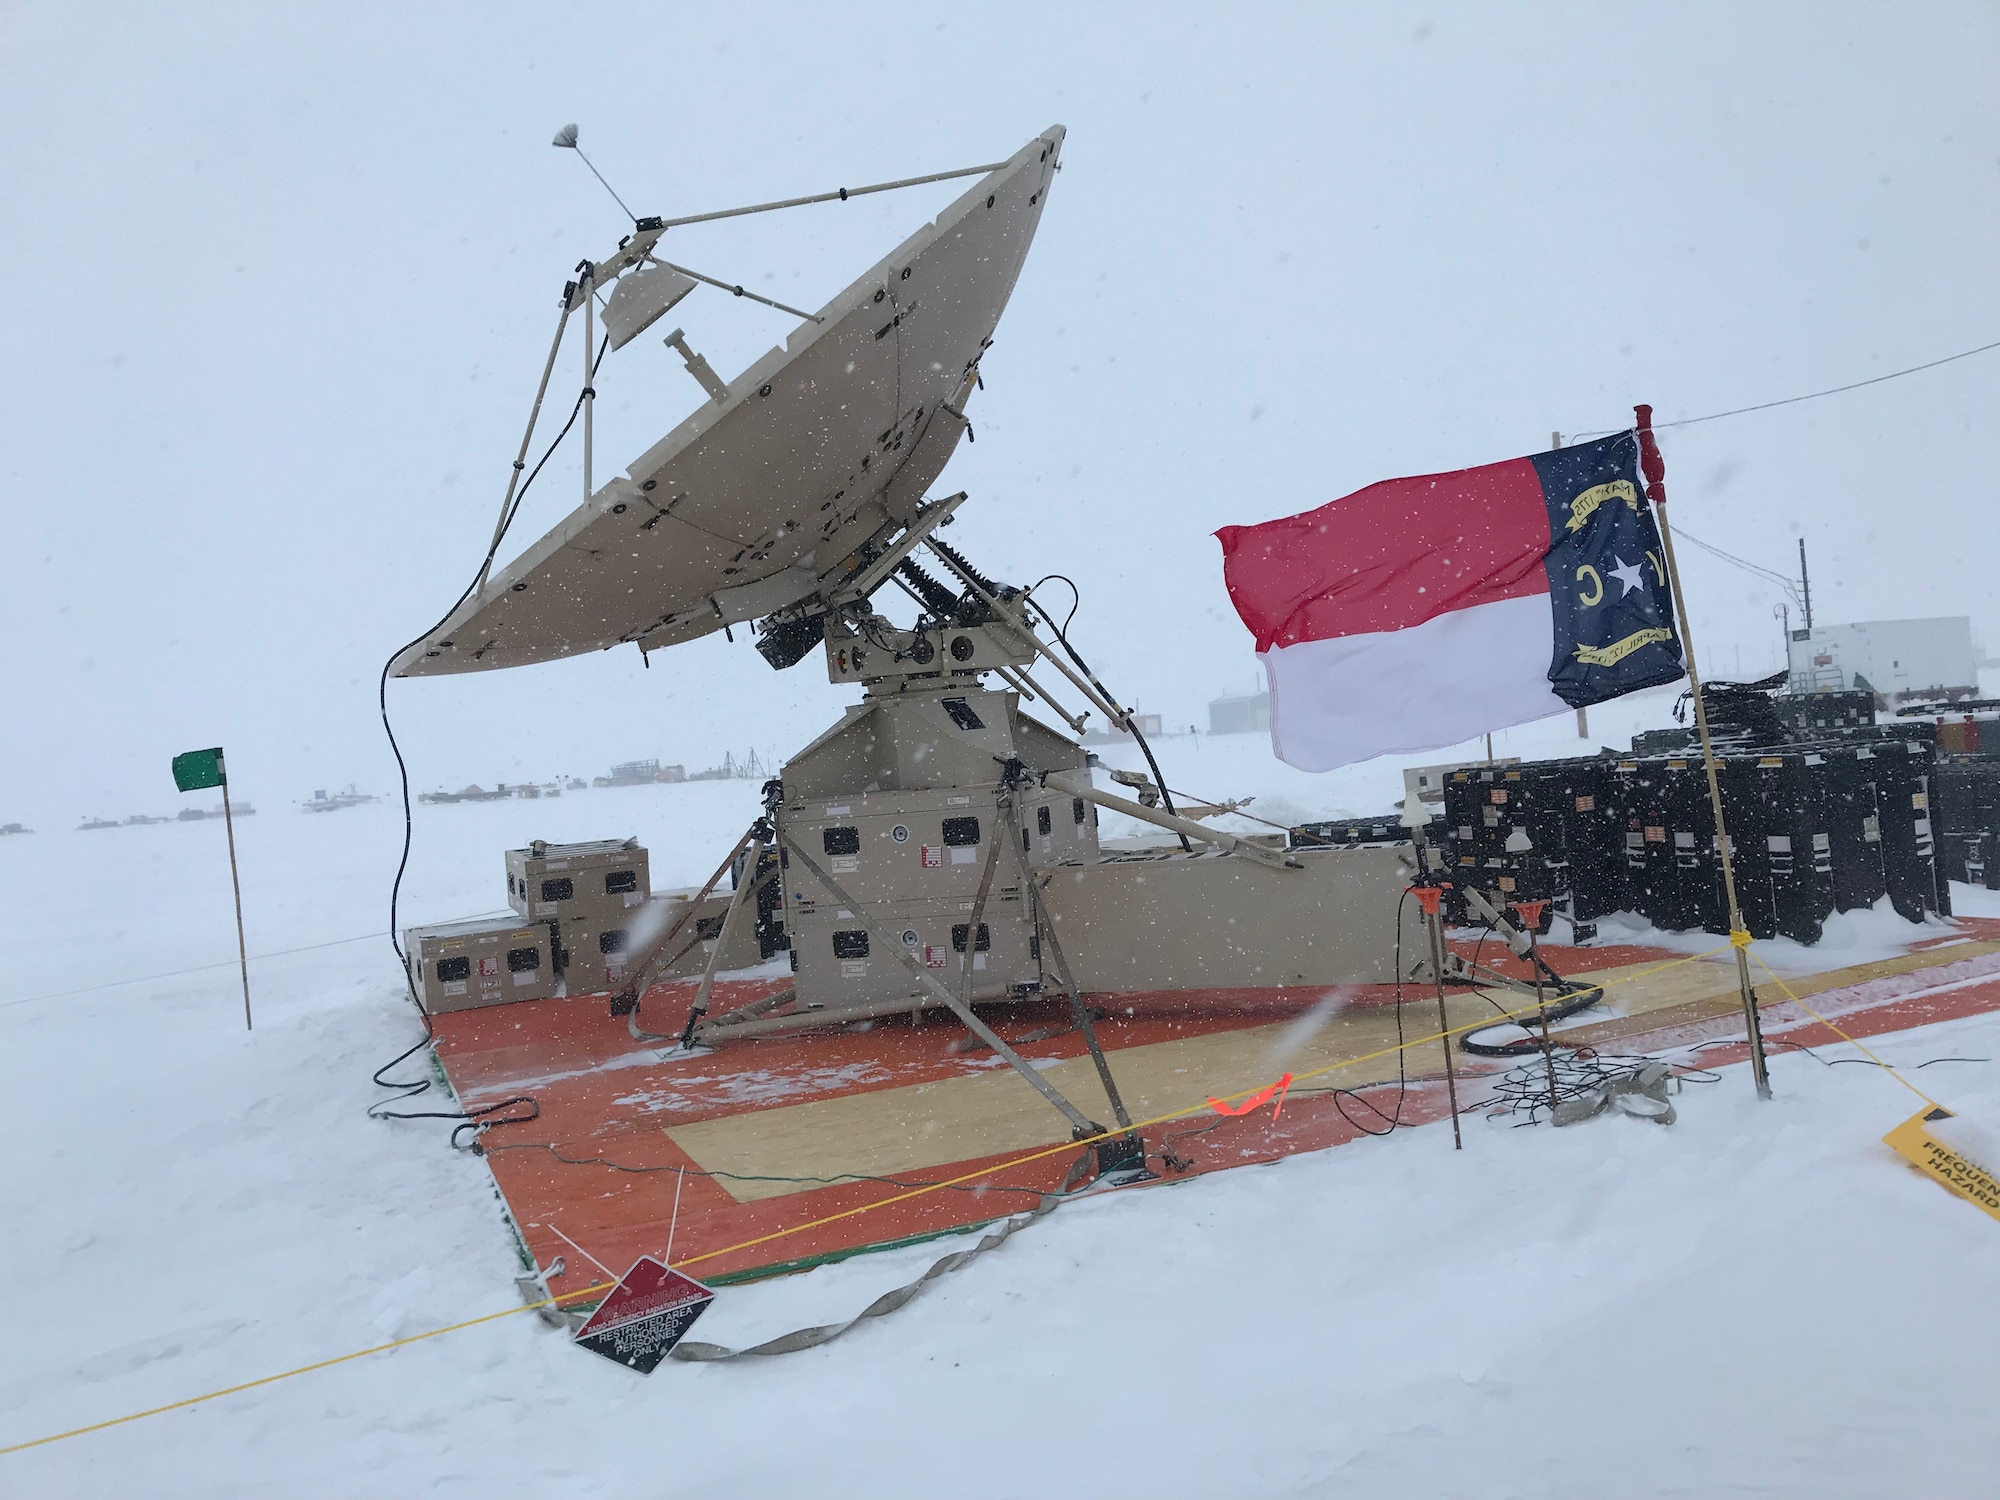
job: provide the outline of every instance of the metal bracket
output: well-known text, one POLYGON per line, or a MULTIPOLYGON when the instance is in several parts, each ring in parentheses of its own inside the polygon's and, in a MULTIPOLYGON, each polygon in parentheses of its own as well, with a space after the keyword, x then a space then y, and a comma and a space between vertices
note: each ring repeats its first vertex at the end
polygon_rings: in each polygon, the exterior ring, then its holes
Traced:
POLYGON ((883 552, 851 579, 825 591, 827 605, 834 607, 868 597, 888 579, 889 575, 925 541, 936 528, 947 523, 955 511, 967 498, 967 492, 961 492, 919 507, 902 535, 889 544, 883 552))
POLYGON ((537 1266, 530 1272, 515 1276, 515 1283, 524 1303, 535 1310, 539 1319, 550 1326, 570 1331, 583 1320, 580 1315, 571 1313, 553 1301, 554 1294, 548 1284, 548 1278, 562 1275, 566 1268, 564 1257, 558 1255, 547 1268, 537 1266))
POLYGON ((1053 772, 1045 777, 1045 785, 1193 839, 1197 839, 1230 853, 1242 855, 1274 869, 1295 870, 1304 868, 1302 863, 1284 852, 1208 827, 1198 822, 1146 806, 1139 802, 1111 795, 1096 788, 1085 773, 1053 772))
POLYGON ((713 400, 720 402, 726 401, 730 393, 728 385, 716 373, 705 357, 694 351, 687 344, 683 330, 677 328, 665 338, 664 343, 681 355, 686 367, 713 400))
MULTIPOLYGON (((1490 924, 1516 957, 1529 962, 1540 970, 1559 995, 1574 994, 1580 987, 1560 976, 1540 959, 1538 951, 1527 935, 1519 931, 1475 886, 1465 885, 1462 890, 1468 906, 1479 916, 1490 924)), ((1536 993, 1535 985, 1494 975, 1489 979, 1481 979, 1481 983, 1498 983, 1525 993, 1536 993)))

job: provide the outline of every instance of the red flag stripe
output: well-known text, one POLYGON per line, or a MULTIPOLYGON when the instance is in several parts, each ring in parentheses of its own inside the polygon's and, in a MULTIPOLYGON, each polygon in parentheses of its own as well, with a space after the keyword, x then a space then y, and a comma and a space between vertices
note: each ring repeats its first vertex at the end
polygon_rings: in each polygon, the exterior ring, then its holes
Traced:
POLYGON ((1219 531, 1230 595, 1261 651, 1302 642, 1402 630, 1471 606, 1549 593, 1543 559, 1551 545, 1550 521, 1538 474, 1527 458, 1468 469, 1381 482, 1298 516, 1219 531))

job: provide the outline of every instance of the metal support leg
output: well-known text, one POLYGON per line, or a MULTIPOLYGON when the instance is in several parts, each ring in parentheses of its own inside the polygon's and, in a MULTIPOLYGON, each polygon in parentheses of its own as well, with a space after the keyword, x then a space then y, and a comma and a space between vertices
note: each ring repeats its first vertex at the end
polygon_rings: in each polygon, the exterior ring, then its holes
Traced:
POLYGON ((1095 1031, 1088 1007, 1084 1003, 1062 953, 1052 925, 1047 919, 1038 890, 1034 889, 1030 876, 1030 891, 1038 929, 1044 942, 1048 944, 1058 980, 1068 998, 1076 1024, 1082 1033, 1119 1126, 1131 1130, 1132 1121, 1118 1089, 1095 1031))
POLYGON ((1001 791, 997 816, 1001 834, 1013 851, 1019 878, 1030 905, 1031 920, 1039 941, 1045 944, 1050 964, 1068 1000, 1076 1026, 1081 1031, 1108 1101, 1123 1135, 1098 1143, 1095 1151, 1099 1182, 1123 1185, 1158 1177, 1146 1167, 1143 1137, 1132 1129, 1132 1121, 1119 1091, 1086 1006, 1042 900, 1041 887, 1027 861, 1020 838, 1016 801, 1010 789, 1001 791))
POLYGON ((1041 899, 1039 885, 1031 874, 1024 876, 1032 905, 1037 930, 1048 949, 1059 981, 1068 997, 1075 1022, 1082 1033, 1101 1082, 1123 1135, 1097 1144, 1096 1152, 1099 1181, 1122 1185, 1154 1179, 1159 1175, 1146 1168, 1143 1137, 1133 1126, 1096 1033, 1089 1011, 1075 982, 1041 899))
POLYGON ((739 916, 758 888, 757 870, 767 845, 760 832, 753 845, 743 877, 739 880, 699 985, 696 997, 680 1038, 680 1047, 690 1046, 697 1026, 708 1010, 713 985, 729 941, 738 924, 739 916))
MULTIPOLYGON (((797 999, 796 987, 789 986, 783 990, 754 1001, 718 1016, 697 1030, 697 1041, 717 1040, 729 1035, 749 1034, 738 1029, 756 1021, 768 1012, 797 999)), ((779 1026, 799 1025, 796 1017, 779 1018, 779 1026)))
POLYGON ((966 946, 961 961, 961 998, 963 1011, 970 1011, 973 986, 974 960, 978 947, 978 934, 987 906, 1001 850, 1010 832, 1003 811, 998 837, 991 842, 967 928, 966 946))
MULTIPOLYGON (((797 843, 781 830, 777 836, 789 855, 844 908, 851 911, 939 1002, 951 1009, 966 1026, 999 1055, 1071 1122, 1077 1140, 1104 1135, 1103 1127, 1089 1120, 1030 1064, 992 1030, 959 995, 938 981, 914 954, 905 949, 873 911, 848 893, 797 843)), ((976 926, 968 929, 967 967, 976 944, 976 926)))
POLYGON ((1301 862, 1289 854, 1160 810, 1146 807, 1142 803, 1103 792, 1096 788, 1085 772, 1052 772, 1044 778, 1046 786, 1188 838, 1196 839, 1223 850, 1280 870, 1303 869, 1301 862))
MULTIPOLYGON (((1022 883, 1029 900, 1034 927, 1041 941, 1045 943, 1056 978, 1069 1001, 1075 1022, 1082 1033, 1119 1126, 1130 1131, 1132 1123, 1105 1057, 1090 1017, 1043 902, 1039 885, 1024 859, 1020 863, 1022 883)), ((1012 804, 1002 807, 1002 830, 1011 837, 1017 836, 1012 804)))
POLYGON ((730 869, 738 855, 760 835, 761 824, 753 824, 688 904, 688 908, 678 919, 643 948, 631 967, 631 978, 611 997, 610 1008, 612 1016, 625 1015, 634 1038, 644 1041, 674 1041, 673 1036, 641 1032, 638 1022, 639 1000, 662 971, 680 956, 680 952, 669 953, 670 946, 683 928, 694 919, 702 903, 730 869))

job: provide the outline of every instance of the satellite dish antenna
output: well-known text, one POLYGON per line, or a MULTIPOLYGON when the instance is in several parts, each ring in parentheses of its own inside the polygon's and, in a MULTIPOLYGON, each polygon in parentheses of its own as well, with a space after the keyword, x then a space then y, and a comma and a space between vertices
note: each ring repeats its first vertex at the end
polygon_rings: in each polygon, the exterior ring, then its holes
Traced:
MULTIPOLYGON (((820 641, 818 616, 857 590, 877 585, 950 511, 924 499, 969 428, 963 408, 1038 228, 1065 133, 1054 126, 978 176, 971 188, 850 285, 697 409, 508 565, 494 568, 440 626, 399 654, 391 670, 396 676, 434 676, 517 667, 627 645, 651 652, 753 620, 791 626, 764 653, 774 666, 789 666, 820 641)), ((593 291, 610 294, 613 341, 630 336, 677 300, 683 286, 650 270, 658 240, 672 224, 723 216, 644 221, 611 258, 580 269, 566 306, 582 308, 593 291)), ((808 201, 844 200, 866 189, 847 189, 808 201)))
POLYGON ((618 204, 627 217, 636 224, 640 221, 580 149, 578 125, 570 123, 560 128, 553 138, 551 144, 558 148, 573 150, 618 204))

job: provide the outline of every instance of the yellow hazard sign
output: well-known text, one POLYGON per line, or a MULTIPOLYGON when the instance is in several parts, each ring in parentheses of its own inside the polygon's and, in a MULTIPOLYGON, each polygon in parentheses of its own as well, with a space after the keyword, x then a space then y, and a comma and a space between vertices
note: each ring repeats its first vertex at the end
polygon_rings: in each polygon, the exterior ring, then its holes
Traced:
POLYGON ((1937 1105, 1909 1118, 1886 1135, 1883 1141, 1936 1181, 2000 1219, 2000 1177, 1931 1134, 1926 1126, 1954 1119, 1953 1112, 1937 1105))

